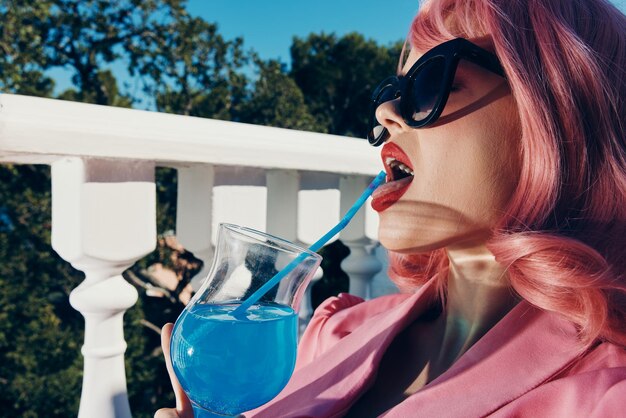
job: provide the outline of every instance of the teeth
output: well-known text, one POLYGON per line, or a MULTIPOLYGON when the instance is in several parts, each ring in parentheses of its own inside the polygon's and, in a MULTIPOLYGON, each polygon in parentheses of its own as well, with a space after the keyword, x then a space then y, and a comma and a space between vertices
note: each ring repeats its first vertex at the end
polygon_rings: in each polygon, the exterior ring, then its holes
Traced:
POLYGON ((414 173, 409 167, 402 163, 390 157, 388 157, 385 162, 391 168, 397 168, 410 175, 414 175, 414 173))
POLYGON ((412 175, 414 174, 412 170, 404 164, 400 163, 398 167, 402 170, 408 174, 412 175))

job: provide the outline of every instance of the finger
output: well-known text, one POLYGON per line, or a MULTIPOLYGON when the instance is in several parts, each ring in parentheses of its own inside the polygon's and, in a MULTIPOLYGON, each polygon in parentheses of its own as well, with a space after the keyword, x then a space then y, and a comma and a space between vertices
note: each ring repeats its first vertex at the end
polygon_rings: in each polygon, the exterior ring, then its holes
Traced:
POLYGON ((154 418, 180 418, 180 417, 177 412, 176 409, 170 408, 163 408, 161 409, 160 409, 155 413, 154 418))
MULTIPOLYGON (((187 396, 183 390, 177 378, 173 369, 170 354, 170 342, 173 325, 172 323, 166 323, 161 330, 161 344, 165 359, 167 369, 175 395, 176 401, 176 409, 177 415, 173 416, 177 418, 193 418, 193 412, 191 404, 187 396)), ((163 418, 168 417, 165 414, 163 418)))

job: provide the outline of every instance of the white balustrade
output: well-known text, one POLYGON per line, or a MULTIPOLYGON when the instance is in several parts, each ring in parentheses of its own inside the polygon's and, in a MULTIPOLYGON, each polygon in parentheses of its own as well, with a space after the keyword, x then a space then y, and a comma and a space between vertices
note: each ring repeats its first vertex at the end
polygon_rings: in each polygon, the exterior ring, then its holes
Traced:
MULTIPOLYGON (((298 209, 298 192, 300 188, 300 177, 297 171, 293 170, 267 170, 266 175, 267 199, 267 220, 266 224, 267 232, 271 234, 301 245, 306 246, 303 242, 299 241, 297 235, 298 220, 299 216, 298 209)), ((301 333, 308 323, 312 315, 313 311, 311 300, 311 289, 314 281, 322 277, 323 272, 320 267, 316 273, 311 282, 304 293, 299 312, 299 325, 301 333)))
POLYGON ((298 172, 294 170, 267 170, 266 175, 267 199, 266 231, 271 234, 293 242, 297 242, 298 206, 298 193, 300 186, 300 178, 298 172))
POLYGON ((121 273, 137 260, 152 251, 155 245, 156 227, 156 204, 154 178, 154 164, 147 162, 128 162, 81 159, 75 157, 62 159, 52 163, 52 245, 59 255, 85 274, 86 278, 71 294, 69 303, 85 317, 85 338, 82 350, 84 358, 84 373, 79 418, 116 417, 131 417, 126 390, 124 363, 125 342, 123 334, 123 313, 137 301, 137 291, 121 277, 121 273))
MULTIPOLYGON (((372 242, 366 235, 365 210, 360 210, 341 233, 341 240, 350 250, 350 255, 340 263, 342 268, 348 275, 350 280, 350 293, 368 299, 371 295, 371 285, 373 277, 382 269, 382 264, 373 254, 371 246, 372 242)), ((347 212, 368 185, 370 179, 365 177, 349 176, 351 177, 341 176, 339 186, 341 194, 341 213, 347 212)))
POLYGON ((267 197, 265 169, 245 167, 220 166, 216 168, 215 181, 213 192, 213 212, 212 216, 213 230, 213 243, 217 238, 217 227, 219 223, 232 223, 260 230, 266 230, 267 197))
MULTIPOLYGON (((302 179, 298 196, 298 213, 300 217, 298 228, 299 241, 305 246, 309 246, 322 236, 339 221, 339 206, 337 189, 338 183, 336 176, 326 176, 310 173, 302 179)), ((303 333, 314 312, 312 300, 312 288, 323 276, 324 270, 320 267, 313 277, 305 293, 299 312, 300 322, 300 333, 303 333)), ((332 237, 327 244, 335 241, 338 237, 332 237)))
POLYGON ((215 174, 213 165, 196 165, 178 169, 177 190, 177 204, 176 235, 179 242, 196 257, 203 261, 203 268, 191 281, 192 288, 197 291, 208 273, 210 268, 214 252, 214 246, 211 241, 212 231, 213 191, 215 174))
MULTIPOLYGON (((205 262, 205 269, 194 280, 202 279, 211 263, 217 223, 229 221, 248 225, 308 246, 336 223, 380 169, 378 153, 363 140, 329 135, 167 114, 5 94, 0 94, 0 162, 52 165, 52 246, 61 256, 86 275, 84 282, 73 291, 70 297, 71 304, 85 316, 84 377, 79 416, 83 418, 131 417, 126 392, 124 361, 123 313, 137 300, 137 292, 121 276, 121 272, 153 249, 156 240, 154 166, 165 166, 178 168, 177 236, 181 244, 205 262)), ((382 268, 375 256, 375 236, 361 211, 340 236, 352 253, 341 266, 350 275, 350 292, 365 297, 370 296, 372 277, 382 268)), ((311 312, 310 300, 305 300, 301 310, 306 321, 311 312)))

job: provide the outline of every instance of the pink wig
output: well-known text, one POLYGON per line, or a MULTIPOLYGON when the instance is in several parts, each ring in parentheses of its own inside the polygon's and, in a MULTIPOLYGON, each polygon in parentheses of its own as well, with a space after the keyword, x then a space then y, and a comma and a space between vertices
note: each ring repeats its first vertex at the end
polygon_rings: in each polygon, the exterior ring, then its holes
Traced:
MULTIPOLYGON (((625 138, 626 110, 626 17, 605 0, 431 0, 423 4, 411 27, 409 42, 423 50, 454 37, 474 38, 489 35, 506 72, 522 125, 521 154, 522 166, 518 186, 488 245, 498 261, 508 267, 512 287, 522 297, 539 308, 560 313, 579 325, 582 344, 589 345, 599 338, 626 346, 626 149, 625 138)), ((390 276, 404 289, 409 290, 448 268, 445 251, 439 250, 427 255, 409 255, 391 254, 390 276)), ((445 274, 438 274, 439 288, 445 294, 445 274)))

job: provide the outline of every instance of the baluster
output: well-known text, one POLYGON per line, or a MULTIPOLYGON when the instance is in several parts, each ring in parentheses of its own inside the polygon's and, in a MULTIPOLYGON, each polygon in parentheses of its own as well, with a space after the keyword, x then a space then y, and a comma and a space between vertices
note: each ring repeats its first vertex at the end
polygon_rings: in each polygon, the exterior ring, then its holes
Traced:
POLYGON ((378 240, 378 234, 379 220, 378 213, 371 208, 371 205, 367 204, 364 206, 365 212, 366 235, 372 241, 372 245, 367 247, 371 254, 377 258, 382 263, 382 269, 373 277, 370 288, 370 297, 373 298, 394 293, 398 293, 399 290, 396 285, 392 282, 388 276, 388 259, 387 250, 382 246, 378 240))
POLYGON ((192 290, 197 291, 206 277, 211 266, 214 250, 211 240, 212 230, 213 190, 215 175, 213 166, 203 165, 178 169, 178 176, 176 234, 178 241, 189 251, 204 262, 202 270, 191 280, 192 290))
POLYGON ((85 338, 82 350, 84 358, 84 371, 79 418, 120 417, 131 417, 127 394, 124 360, 126 345, 123 334, 123 313, 137 301, 137 291, 121 277, 121 273, 136 261, 154 249, 156 234, 156 197, 154 181, 154 165, 150 163, 127 162, 66 158, 52 164, 52 245, 59 255, 85 274, 86 278, 70 295, 70 304, 85 317, 85 338))
MULTIPOLYGON (((299 216, 298 235, 300 241, 306 247, 316 241, 339 221, 339 197, 337 177, 308 173, 306 177, 301 178, 301 189, 298 200, 298 212, 299 216)), ((300 313, 302 333, 309 322, 313 313, 313 306, 311 298, 311 291, 316 282, 322 278, 324 273, 320 267, 313 277, 303 300, 300 313)), ((337 237, 333 237, 329 242, 333 242, 337 237)))
POLYGON ((216 241, 216 231, 218 223, 230 223, 266 231, 266 196, 265 178, 263 170, 248 170, 244 167, 216 167, 215 185, 213 191, 213 218, 214 234, 213 241, 216 241))
MULTIPOLYGON (((267 199, 267 217, 266 224, 267 232, 271 234, 298 244, 304 244, 297 241, 297 234, 298 212, 298 193, 300 185, 300 179, 299 175, 296 171, 288 170, 267 170, 266 175, 267 199)), ((307 288, 300 306, 299 315, 300 320, 299 324, 301 333, 308 323, 312 315, 311 292, 312 281, 307 288)), ((312 280, 318 279, 323 275, 320 268, 312 280)))
POLYGON ((297 237, 298 207, 299 175, 296 171, 286 170, 267 170, 266 175, 267 199, 266 227, 268 233, 293 242, 297 242, 297 237))
POLYGON ((399 290, 393 281, 387 276, 388 264, 388 259, 386 249, 379 244, 381 243, 376 243, 372 248, 372 253, 377 259, 381 261, 382 267, 381 272, 377 273, 372 280, 371 291, 371 298, 399 292, 399 290))
POLYGON ((312 277, 310 282, 303 296, 300 308, 299 315, 299 333, 301 336, 310 321, 314 312, 312 301, 312 295, 311 297, 312 288, 316 282, 320 280, 323 276, 323 270, 320 266, 312 277))
MULTIPOLYGON (((350 283, 349 285, 350 293, 368 299, 371 295, 371 284, 373 277, 382 269, 382 264, 372 252, 371 241, 366 235, 365 212, 363 207, 340 234, 340 239, 350 250, 350 255, 340 263, 342 268, 348 275, 350 283)), ((341 214, 346 213, 370 182, 368 178, 359 176, 340 177, 339 187, 341 194, 340 200, 341 214)))

